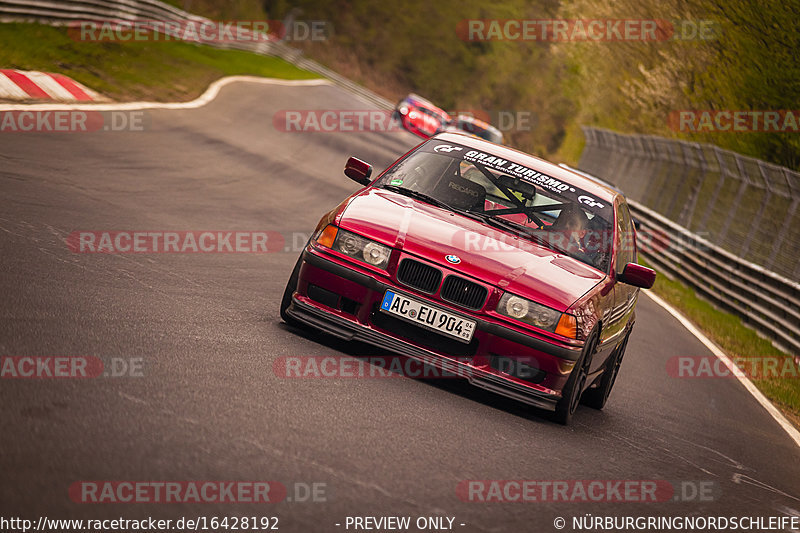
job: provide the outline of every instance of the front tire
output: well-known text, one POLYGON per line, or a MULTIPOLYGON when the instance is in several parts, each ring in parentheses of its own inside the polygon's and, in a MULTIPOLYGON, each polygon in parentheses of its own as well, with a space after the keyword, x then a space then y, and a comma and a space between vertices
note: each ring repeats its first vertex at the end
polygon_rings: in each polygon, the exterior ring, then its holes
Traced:
POLYGON ((562 397, 558 402, 553 416, 553 420, 561 424, 566 425, 570 423, 580 401, 583 389, 585 385, 591 361, 595 351, 597 343, 597 333, 595 329, 589 336, 580 357, 572 371, 562 392, 562 397))
POLYGON ((295 265, 285 288, 280 305, 280 315, 284 322, 293 326, 299 326, 300 324, 297 320, 290 316, 287 311, 292 302, 292 298, 297 289, 299 277, 299 272, 302 265, 302 252, 295 265))
POLYGON ((595 409, 601 410, 606 404, 611 391, 615 383, 627 345, 630 334, 630 330, 615 351, 614 355, 610 358, 606 364, 606 368, 601 377, 600 385, 594 389, 587 390, 583 397, 583 403, 588 406, 595 409))

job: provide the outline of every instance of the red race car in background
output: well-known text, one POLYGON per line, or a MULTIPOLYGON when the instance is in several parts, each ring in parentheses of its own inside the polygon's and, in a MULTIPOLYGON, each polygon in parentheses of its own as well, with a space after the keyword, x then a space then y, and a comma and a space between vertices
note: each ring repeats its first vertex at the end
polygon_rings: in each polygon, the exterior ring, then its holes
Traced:
POLYGON ((393 113, 393 118, 399 120, 405 129, 423 138, 427 139, 443 129, 451 123, 452 119, 446 112, 427 100, 415 94, 410 94, 397 104, 393 113))
POLYGON ((605 405, 616 378, 634 323, 638 289, 652 287, 656 272, 637 264, 635 234, 625 196, 593 180, 529 155, 464 134, 442 133, 414 148, 372 182, 370 164, 351 157, 344 174, 365 186, 322 217, 292 273, 279 308, 286 323, 311 326, 345 340, 361 340, 466 377, 472 384, 552 412, 557 421, 568 424, 580 401, 599 410, 605 405))

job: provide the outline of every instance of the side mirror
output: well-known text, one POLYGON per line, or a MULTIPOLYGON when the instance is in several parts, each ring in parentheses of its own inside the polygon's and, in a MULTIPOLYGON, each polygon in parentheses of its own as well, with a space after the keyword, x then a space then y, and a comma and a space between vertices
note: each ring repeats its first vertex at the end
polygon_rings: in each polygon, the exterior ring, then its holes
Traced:
POLYGON ((652 287, 656 278, 656 272, 650 268, 634 263, 627 263, 620 277, 619 275, 617 279, 623 283, 642 288, 647 289, 652 287))
POLYGON ((361 160, 351 156, 348 160, 344 169, 344 174, 354 181, 362 185, 366 186, 371 183, 370 177, 372 172, 372 166, 369 164, 361 160))

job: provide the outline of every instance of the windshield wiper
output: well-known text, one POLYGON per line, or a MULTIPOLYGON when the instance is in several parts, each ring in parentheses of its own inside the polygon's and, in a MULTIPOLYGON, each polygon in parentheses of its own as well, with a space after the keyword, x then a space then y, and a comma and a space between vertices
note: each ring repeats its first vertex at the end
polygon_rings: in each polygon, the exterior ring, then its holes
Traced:
POLYGON ((500 227, 507 230, 514 230, 509 224, 501 219, 496 219, 483 212, 477 212, 451 206, 431 196, 424 193, 403 187, 392 185, 385 185, 382 188, 420 200, 438 207, 440 207, 473 219, 479 221, 497 221, 496 227, 500 227))
POLYGON ((385 185, 381 188, 394 192, 417 199, 435 206, 455 211, 456 209, 433 197, 422 192, 394 185, 385 185))
POLYGON ((516 233, 524 233, 527 235, 532 235, 526 231, 526 228, 510 221, 507 221, 485 212, 468 212, 476 218, 502 229, 516 233))
POLYGON ((546 247, 564 255, 571 255, 568 251, 554 244, 551 239, 548 239, 538 233, 534 233, 534 229, 523 226, 511 221, 507 221, 485 212, 467 212, 468 214, 473 215, 477 218, 498 228, 507 230, 518 235, 523 235, 540 244, 546 247))

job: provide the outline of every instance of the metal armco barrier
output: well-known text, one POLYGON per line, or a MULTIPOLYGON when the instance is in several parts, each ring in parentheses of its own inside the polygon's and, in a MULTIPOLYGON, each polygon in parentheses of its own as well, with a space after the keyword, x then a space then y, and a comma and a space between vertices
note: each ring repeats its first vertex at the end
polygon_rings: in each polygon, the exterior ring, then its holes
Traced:
MULTIPOLYGON (((59 26, 83 20, 149 21, 211 23, 209 19, 192 14, 157 0, 0 0, 0 21, 5 22, 15 21, 32 22, 59 26)), ((384 110, 393 109, 393 104, 384 98, 311 60, 303 57, 301 51, 276 40, 222 42, 212 41, 196 43, 224 49, 236 49, 259 54, 279 57, 301 68, 330 79, 334 83, 354 93, 371 105, 384 110)))
POLYGON ((740 316, 743 320, 784 349, 796 354, 800 352, 800 284, 785 279, 757 265, 747 262, 712 244, 635 201, 629 200, 632 213, 641 226, 637 233, 640 251, 659 270, 680 279, 720 306, 740 316))
POLYGON ((624 135, 606 130, 583 128, 587 142, 579 164, 580 169, 613 183, 627 194, 634 217, 640 222, 639 239, 641 251, 658 269, 687 283, 708 299, 743 318, 749 324, 778 345, 796 354, 800 352, 800 284, 797 280, 800 269, 800 173, 707 145, 643 135, 624 135))
POLYGON ((706 144, 695 143, 646 135, 625 135, 607 130, 584 127, 586 143, 579 167, 619 186, 627 196, 693 232, 708 236, 707 240, 736 256, 764 267, 790 280, 800 282, 800 173, 792 170, 706 144))

